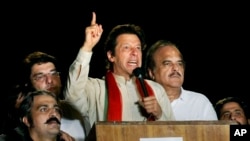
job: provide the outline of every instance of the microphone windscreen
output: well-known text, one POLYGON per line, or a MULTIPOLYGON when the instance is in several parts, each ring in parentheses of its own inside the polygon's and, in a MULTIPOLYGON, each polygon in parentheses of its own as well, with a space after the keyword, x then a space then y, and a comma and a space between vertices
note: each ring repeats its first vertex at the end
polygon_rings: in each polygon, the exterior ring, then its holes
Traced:
POLYGON ((142 77, 142 69, 138 67, 137 69, 136 67, 133 71, 133 74, 137 77, 142 77))

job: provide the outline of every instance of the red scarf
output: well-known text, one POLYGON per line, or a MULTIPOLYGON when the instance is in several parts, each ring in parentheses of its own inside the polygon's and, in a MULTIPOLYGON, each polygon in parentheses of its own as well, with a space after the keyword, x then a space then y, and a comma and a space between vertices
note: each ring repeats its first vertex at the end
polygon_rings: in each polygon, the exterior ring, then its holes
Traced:
MULTIPOLYGON (((107 116, 107 121, 122 121, 122 100, 121 93, 118 87, 115 79, 111 71, 108 71, 106 75, 106 83, 107 89, 106 108, 105 112, 106 111, 104 116, 107 116)), ((136 79, 136 84, 138 89, 141 96, 142 97, 144 97, 144 94, 142 88, 138 79, 137 77, 136 79)), ((153 96, 154 94, 152 89, 146 81, 144 80, 145 85, 148 92, 149 96, 153 96)), ((150 119, 147 120, 155 120, 151 118, 154 116, 150 116, 150 119)))

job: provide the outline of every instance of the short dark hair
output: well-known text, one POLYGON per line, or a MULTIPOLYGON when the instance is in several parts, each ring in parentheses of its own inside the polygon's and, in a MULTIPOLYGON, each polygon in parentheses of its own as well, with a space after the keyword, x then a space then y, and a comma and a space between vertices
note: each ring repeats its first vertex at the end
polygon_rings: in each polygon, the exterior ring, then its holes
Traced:
MULTIPOLYGON (((123 25, 118 25, 114 27, 108 35, 108 36, 104 44, 105 53, 108 53, 106 52, 111 51, 112 55, 116 54, 115 53, 115 47, 117 44, 117 37, 122 34, 133 34, 137 35, 140 40, 142 48, 142 49, 146 49, 145 34, 143 30, 140 26, 132 24, 121 24, 123 25)), ((113 66, 112 63, 111 64, 106 56, 106 69, 112 69, 113 66)))
POLYGON ((22 76, 23 78, 22 83, 27 85, 28 86, 32 89, 30 78, 31 72, 31 68, 32 70, 33 65, 38 64, 46 63, 50 62, 53 63, 57 70, 59 66, 58 63, 57 59, 53 56, 43 52, 39 51, 34 51, 36 52, 33 52, 27 55, 25 59, 23 61, 23 76, 22 76))
MULTIPOLYGON (((53 93, 45 90, 36 90, 38 91, 34 91, 30 92, 26 95, 21 103, 19 108, 18 111, 20 119, 24 118, 23 117, 27 116, 28 120, 30 124, 33 124, 33 121, 31 115, 31 109, 33 104, 34 98, 35 96, 42 95, 48 95, 54 98, 58 104, 59 106, 60 104, 59 98, 53 93)), ((61 115, 63 114, 61 113, 60 113, 61 115)))
POLYGON ((220 119, 220 112, 222 108, 225 104, 230 102, 234 102, 238 103, 243 110, 245 115, 248 120, 250 116, 249 115, 248 104, 238 97, 227 97, 222 99, 221 99, 216 102, 215 106, 215 110, 217 114, 218 119, 220 119))

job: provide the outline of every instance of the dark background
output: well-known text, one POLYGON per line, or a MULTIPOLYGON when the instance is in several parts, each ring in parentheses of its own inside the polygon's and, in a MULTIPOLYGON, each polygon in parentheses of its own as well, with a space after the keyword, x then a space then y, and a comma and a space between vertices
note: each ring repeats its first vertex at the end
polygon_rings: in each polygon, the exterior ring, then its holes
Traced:
POLYGON ((111 28, 118 24, 133 23, 141 26, 145 30, 148 47, 158 39, 167 39, 176 43, 180 47, 187 65, 185 76, 184 88, 205 94, 213 104, 219 99, 226 96, 238 96, 244 98, 248 103, 249 87, 249 24, 249 4, 229 2, 220 3, 216 2, 212 3, 190 2, 177 2, 175 3, 166 1, 162 2, 153 1, 156 3, 138 1, 139 4, 135 1, 118 1, 114 3, 92 1, 90 2, 56 2, 14 3, 2 4, 3 10, 1 16, 1 28, 2 38, 1 45, 2 75, 1 98, 4 98, 8 93, 9 87, 16 83, 20 77, 20 64, 23 58, 29 53, 36 51, 43 51, 56 56, 62 64, 62 72, 66 77, 69 65, 73 62, 84 39, 84 28, 90 24, 91 16, 91 12, 95 11, 97 15, 97 22, 103 25, 104 32, 101 40, 95 48, 91 63, 91 69, 90 76, 100 78, 104 74, 105 68, 103 49, 103 42, 111 28))

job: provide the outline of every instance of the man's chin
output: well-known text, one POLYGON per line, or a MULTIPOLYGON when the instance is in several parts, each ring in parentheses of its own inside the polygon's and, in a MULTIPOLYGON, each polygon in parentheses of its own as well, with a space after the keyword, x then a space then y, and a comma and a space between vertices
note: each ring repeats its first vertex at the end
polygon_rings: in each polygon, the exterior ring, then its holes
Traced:
POLYGON ((50 88, 46 90, 55 94, 55 95, 59 95, 60 92, 57 90, 53 88, 50 88))

